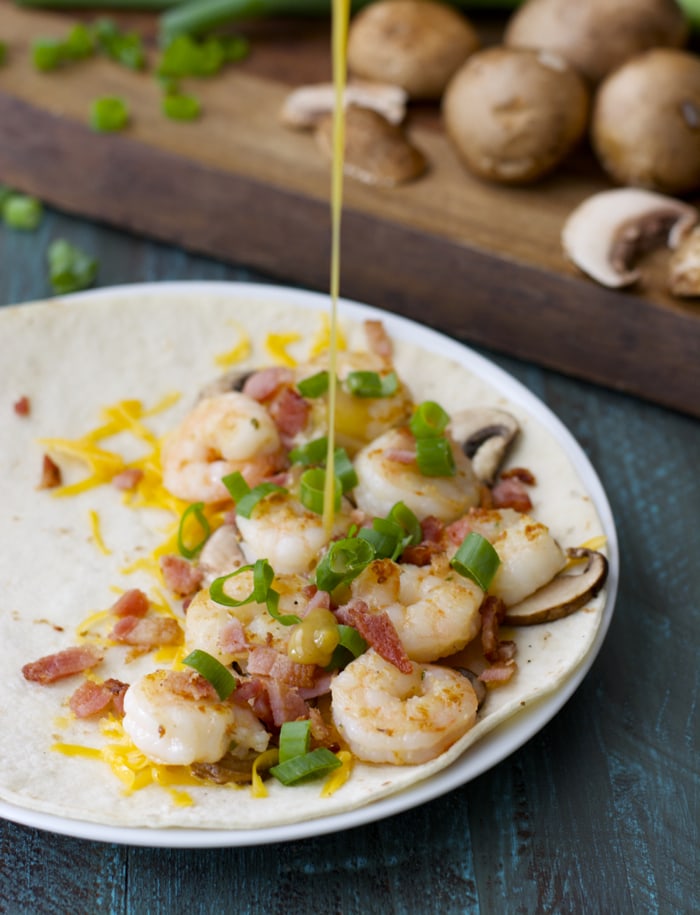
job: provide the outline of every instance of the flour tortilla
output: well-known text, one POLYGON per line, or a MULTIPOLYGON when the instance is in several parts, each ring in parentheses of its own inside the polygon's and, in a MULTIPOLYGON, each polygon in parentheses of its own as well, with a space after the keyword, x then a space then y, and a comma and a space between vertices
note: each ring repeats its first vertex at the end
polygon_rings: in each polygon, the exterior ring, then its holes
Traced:
MULTIPOLYGON (((5 394, 0 417, 0 641, 4 659, 0 690, 0 799, 23 809, 114 826, 249 830, 285 825, 346 812, 402 791, 445 768, 496 726, 565 686, 592 650, 604 620, 605 591, 578 613, 554 623, 516 630, 518 673, 511 683, 490 691, 476 727, 441 757, 417 768, 357 764, 349 782, 329 798, 320 798, 320 782, 288 789, 270 779, 267 799, 253 799, 246 788, 187 788, 195 804, 178 807, 167 792, 154 785, 127 796, 107 765, 97 760, 65 756, 50 748, 55 741, 97 746, 100 740, 95 721, 69 722, 65 703, 80 681, 79 676, 47 687, 25 682, 20 670, 25 663, 76 643, 76 627, 92 612, 109 607, 115 599, 113 587, 152 589, 153 580, 143 572, 124 576, 120 570, 159 544, 167 517, 156 510, 135 511, 124 506, 116 489, 106 485, 67 499, 37 489, 43 450, 38 440, 47 437, 77 438, 98 424, 100 407, 132 397, 151 407, 173 390, 184 394, 177 405, 147 422, 161 435, 189 411, 197 391, 218 373, 214 357, 233 348, 243 328, 251 337, 252 351, 241 369, 270 363, 263 344, 269 331, 301 333, 302 339, 290 349, 302 360, 328 309, 326 297, 271 287, 213 283, 125 287, 0 310, 0 352, 5 394), (89 524, 89 511, 98 512, 109 556, 97 550, 89 524), (24 394, 32 400, 30 417, 17 417, 11 403, 24 394)), ((407 322, 346 304, 341 309, 341 323, 352 344, 364 346, 361 325, 350 318, 383 317, 392 332, 397 370, 419 400, 436 399, 451 411, 474 404, 507 408, 518 417, 523 431, 508 462, 533 469, 538 482, 532 491, 533 515, 548 525, 562 546, 577 545, 605 532, 614 545, 614 529, 604 527, 568 455, 533 413, 533 399, 511 383, 509 400, 502 394, 503 376, 478 357, 460 346, 459 363, 435 352, 458 347, 407 322)), ((147 657, 123 667, 121 650, 109 650, 99 676, 133 680, 155 664, 147 657)), ((65 483, 84 477, 85 467, 62 460, 65 483)))

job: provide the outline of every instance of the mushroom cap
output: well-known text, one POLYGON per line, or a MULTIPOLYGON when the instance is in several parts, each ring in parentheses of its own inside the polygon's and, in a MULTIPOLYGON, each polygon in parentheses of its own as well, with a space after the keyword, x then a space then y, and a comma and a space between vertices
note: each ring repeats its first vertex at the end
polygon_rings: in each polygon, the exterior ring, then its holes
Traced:
POLYGON ((603 285, 614 288, 630 285, 640 279, 639 271, 633 268, 634 258, 643 251, 665 242, 674 248, 698 220, 698 212, 694 207, 673 198, 636 188, 620 188, 595 194, 585 200, 569 216, 562 230, 562 244, 567 255, 582 271, 603 285))
POLYGON ((480 482, 491 485, 511 445, 519 432, 519 424, 515 417, 509 412, 495 408, 485 407, 481 408, 469 408, 456 412, 451 416, 449 429, 453 439, 461 444, 463 450, 472 463, 472 467, 480 482))
POLYGON ((688 38, 688 24, 683 12, 675 0, 550 0, 529 0, 510 17, 503 41, 509 46, 544 49, 558 54, 567 60, 591 83, 597 83, 632 56, 654 47, 682 47, 688 38))
POLYGON ((411 98, 436 99, 440 97, 451 76, 469 55, 480 46, 478 35, 468 20, 455 9, 432 0, 379 0, 362 9, 352 20, 349 31, 347 53, 349 71, 355 76, 401 86, 411 98))
POLYGON ((576 560, 586 559, 585 565, 578 564, 564 570, 546 585, 522 601, 507 608, 503 621, 505 625, 518 626, 530 625, 557 620, 571 614, 584 605, 602 588, 608 574, 608 561, 602 553, 582 548, 569 548, 567 552, 568 558, 576 560))
POLYGON ((673 295, 685 297, 700 297, 700 230, 695 228, 683 241, 679 246, 671 259, 669 267, 669 286, 673 295))
POLYGON ((500 47, 495 47, 477 53, 467 60, 450 82, 443 99, 443 113, 447 133, 467 167, 480 177, 506 183, 524 183, 535 180, 558 165, 582 137, 586 129, 589 105, 587 89, 581 77, 563 59, 538 51, 500 47))
POLYGON ((684 51, 665 49, 655 49, 633 58, 608 77, 599 88, 595 99, 591 128, 592 144, 603 167, 616 182, 674 194, 681 194, 700 187, 700 57, 684 51))

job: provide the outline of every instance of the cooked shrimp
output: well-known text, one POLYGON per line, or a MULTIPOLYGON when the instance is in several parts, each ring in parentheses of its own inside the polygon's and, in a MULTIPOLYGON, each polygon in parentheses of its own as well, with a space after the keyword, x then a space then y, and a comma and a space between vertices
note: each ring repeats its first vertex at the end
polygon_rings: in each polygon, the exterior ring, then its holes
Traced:
POLYGON ((454 669, 433 665, 414 664, 412 673, 405 675, 371 649, 352 662, 334 679, 331 687, 333 720, 339 732, 355 755, 368 762, 402 765, 422 764, 440 755, 466 733, 476 721, 477 698, 469 680, 454 669))
POLYGON ((308 573, 317 565, 322 550, 333 538, 343 535, 351 525, 351 505, 345 499, 340 512, 336 514, 333 527, 330 533, 325 530, 322 516, 309 510, 290 492, 275 492, 258 504, 249 519, 238 515, 236 521, 241 537, 241 544, 249 562, 266 557, 277 573, 308 573))
POLYGON ((276 425, 264 407, 245 395, 235 391, 226 393, 201 400, 175 431, 166 440, 163 447, 163 482, 166 489, 178 497, 193 502, 200 501, 210 503, 226 499, 230 496, 220 479, 238 470, 252 487, 284 466, 284 454, 276 425))
POLYGON ((476 531, 491 542, 499 556, 501 563, 489 588, 489 593, 500 598, 509 606, 517 603, 550 581, 566 565, 566 557, 546 526, 527 515, 508 508, 497 510, 473 509, 464 520, 467 530, 476 531))
POLYGON ((354 462, 359 482, 354 491, 357 507, 374 516, 386 516, 395 503, 402 501, 421 519, 431 515, 447 522, 457 519, 470 507, 478 504, 480 496, 479 484, 468 459, 456 443, 451 444, 456 466, 456 475, 447 477, 427 477, 420 472, 415 461, 415 441, 407 428, 389 430, 360 451, 354 462))
MULTIPOLYGON (((185 641, 188 652, 198 648, 206 651, 226 665, 235 661, 244 661, 253 646, 267 646, 281 652, 286 652, 292 628, 277 621, 271 616, 265 604, 252 602, 235 607, 227 607, 214 601, 208 590, 201 590, 195 597, 188 607, 185 626, 185 641)), ((273 587, 279 594, 279 612, 284 615, 291 614, 299 615, 307 602, 302 593, 306 581, 297 575, 280 575, 275 577, 273 587)), ((247 570, 228 579, 224 586, 225 593, 233 600, 244 600, 253 592, 253 573, 247 570)))
POLYGON ((268 747, 269 734, 251 710, 228 701, 222 702, 208 690, 199 688, 198 675, 193 672, 157 670, 144 676, 129 687, 124 697, 124 729, 141 752, 154 762, 170 765, 189 765, 195 762, 217 762, 228 750, 243 758, 251 751, 261 752, 268 747))
POLYGON ((434 661, 462 649, 478 635, 481 625, 479 610, 484 594, 476 584, 452 571, 444 557, 441 562, 437 557, 430 566, 399 565, 387 559, 375 560, 351 583, 352 596, 361 599, 373 610, 385 611, 391 620, 410 660, 423 662, 434 661))

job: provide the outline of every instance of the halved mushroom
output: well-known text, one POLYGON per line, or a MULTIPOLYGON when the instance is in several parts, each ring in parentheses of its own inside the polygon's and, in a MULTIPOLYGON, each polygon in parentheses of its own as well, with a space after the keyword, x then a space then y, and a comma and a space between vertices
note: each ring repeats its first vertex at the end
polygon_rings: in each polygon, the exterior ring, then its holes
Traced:
MULTIPOLYGON (((280 115, 282 122, 288 127, 296 129, 309 129, 315 127, 322 116, 332 113, 335 105, 335 87, 331 82, 298 87, 287 96, 280 115)), ((392 124, 400 124, 405 116, 408 94, 401 87, 387 83, 356 80, 348 83, 344 95, 344 106, 354 105, 374 110, 392 124)))
POLYGON ((608 571, 608 561, 602 553, 584 548, 570 548, 566 551, 569 558, 575 560, 586 560, 568 567, 546 585, 524 600, 507 608, 503 625, 522 626, 554 621, 569 615, 584 605, 599 592, 605 581, 608 571))
POLYGON ((449 429, 454 439, 461 443, 466 456, 470 458, 476 477, 484 484, 491 485, 505 457, 519 430, 519 424, 512 414, 496 408, 474 408, 459 411, 452 415, 449 429))
POLYGON ((632 266, 635 258, 647 251, 664 243, 675 249, 698 220, 698 212, 694 207, 674 198, 644 190, 629 188, 621 188, 595 194, 588 198, 569 215, 562 232, 562 242, 566 254, 582 271, 603 285, 614 288, 630 285, 639 280, 640 272, 632 266))
POLYGON ((479 675, 471 669, 463 667, 458 667, 455 669, 469 680, 474 690, 477 700, 477 708, 480 708, 484 703, 487 693, 487 688, 484 682, 479 679, 479 675))
POLYGON ((700 297, 700 229, 696 229, 688 235, 678 248, 671 259, 669 267, 669 283, 672 294, 684 297, 700 297))
MULTIPOLYGON (((418 178, 425 171, 427 164, 424 155, 411 144, 399 126, 391 124, 377 112, 352 105, 348 107, 346 114, 344 171, 350 176, 366 183, 392 187, 418 178)), ((332 118, 327 114, 318 124, 316 134, 319 145, 328 156, 332 156, 333 142, 332 118)))

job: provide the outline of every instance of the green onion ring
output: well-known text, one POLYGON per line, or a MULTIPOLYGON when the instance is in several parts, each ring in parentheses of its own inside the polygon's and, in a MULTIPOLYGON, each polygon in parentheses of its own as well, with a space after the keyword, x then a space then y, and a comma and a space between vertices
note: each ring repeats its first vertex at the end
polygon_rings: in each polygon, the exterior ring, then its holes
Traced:
POLYGON ((446 438, 424 438, 416 440, 416 460, 419 470, 424 476, 433 477, 447 477, 456 475, 456 467, 450 441, 446 438))
POLYGON ((297 756, 270 768, 270 773, 286 786, 292 785, 311 777, 319 777, 341 766, 341 762, 327 747, 319 747, 301 756, 297 756))
POLYGON ((329 374, 327 370, 323 370, 302 380, 297 384, 297 388, 300 394, 306 398, 316 398, 321 396, 327 392, 329 385, 329 374))
POLYGON ((234 675, 220 661, 202 649, 196 649, 183 659, 182 663, 194 669, 213 686, 222 702, 226 700, 236 688, 237 684, 234 675))
POLYGON ((293 721, 287 721, 282 724, 279 737, 279 764, 283 763, 290 759, 304 755, 309 752, 311 733, 311 723, 309 719, 293 721))
POLYGON ((357 397, 366 398, 382 398, 392 396, 398 389, 398 376, 393 371, 384 376, 372 371, 355 371, 349 373, 344 381, 349 392, 357 397))
POLYGON ((210 525, 204 514, 204 503, 198 502, 189 505, 184 511, 181 516, 178 528, 177 539, 178 549, 181 555, 188 559, 192 559, 200 552, 207 540, 211 531, 210 525), (184 539, 184 525, 191 515, 195 517, 203 532, 201 540, 191 547, 186 546, 184 539))
POLYGON ((409 425, 412 433, 416 439, 429 438, 442 436, 450 420, 449 414, 437 403, 433 401, 425 401, 418 406, 413 415, 409 425))
POLYGON ((449 564, 461 575, 474 581, 483 591, 487 591, 501 563, 497 552, 488 540, 476 532, 470 532, 465 538, 449 564))

